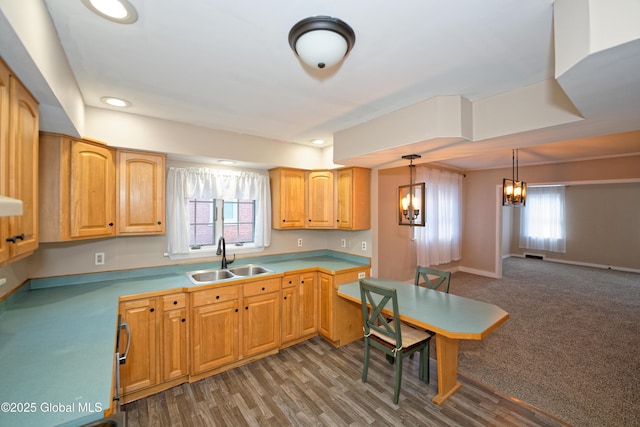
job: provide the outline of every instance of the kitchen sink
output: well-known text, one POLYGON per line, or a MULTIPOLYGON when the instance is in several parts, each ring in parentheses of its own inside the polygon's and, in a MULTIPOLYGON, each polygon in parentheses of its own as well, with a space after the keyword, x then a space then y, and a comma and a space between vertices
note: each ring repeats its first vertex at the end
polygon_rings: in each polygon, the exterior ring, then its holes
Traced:
POLYGON ((266 268, 262 266, 254 264, 250 264, 248 265, 229 268, 230 272, 237 276, 245 277, 268 273, 272 273, 273 271, 266 268))
POLYGON ((224 269, 211 269, 194 271, 185 273, 185 274, 195 285, 209 284, 234 278, 249 277, 269 273, 273 273, 273 271, 257 264, 249 264, 247 265, 240 266, 224 269))
POLYGON ((236 277, 230 271, 221 269, 214 269, 212 270, 205 270, 188 273, 186 274, 195 281, 203 283, 213 282, 226 279, 236 277))

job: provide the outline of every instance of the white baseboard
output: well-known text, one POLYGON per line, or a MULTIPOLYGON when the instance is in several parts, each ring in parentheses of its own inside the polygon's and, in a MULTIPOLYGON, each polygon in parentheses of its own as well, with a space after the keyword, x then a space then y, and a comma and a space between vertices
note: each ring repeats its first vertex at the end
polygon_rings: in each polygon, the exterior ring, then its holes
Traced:
POLYGON ((496 272, 481 270, 464 267, 460 267, 459 270, 460 271, 472 274, 493 278, 499 278, 498 274, 496 272))
MULTIPOLYGON (((589 267, 603 269, 608 269, 618 271, 637 273, 640 273, 640 269, 636 269, 609 265, 593 263, 588 263, 576 261, 566 260, 551 258, 547 256, 539 254, 530 254, 528 255, 542 256, 544 261, 566 264, 573 265, 589 267)), ((525 258, 526 253, 524 254, 511 254, 510 256, 514 257, 525 258)))

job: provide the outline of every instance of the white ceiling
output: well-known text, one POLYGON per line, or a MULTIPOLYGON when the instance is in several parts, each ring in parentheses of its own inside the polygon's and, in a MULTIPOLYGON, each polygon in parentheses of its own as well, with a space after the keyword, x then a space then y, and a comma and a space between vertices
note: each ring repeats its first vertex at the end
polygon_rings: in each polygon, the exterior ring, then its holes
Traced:
MULTIPOLYGON (((404 0, 400 1, 376 0, 271 0, 262 2, 246 0, 130 0, 140 18, 132 25, 117 24, 96 16, 78 0, 45 0, 86 105, 109 109, 99 99, 104 96, 123 97, 133 104, 127 111, 131 113, 304 144, 319 137, 331 143, 334 133, 436 96, 457 95, 475 101, 554 78, 553 0, 404 0), (336 16, 350 24, 356 33, 355 47, 343 63, 331 70, 313 70, 303 66, 291 50, 287 38, 290 28, 301 19, 316 15, 336 16)), ((613 123, 606 113, 610 102, 597 109, 598 97, 580 100, 594 120, 588 116, 576 136, 562 128, 553 141, 564 141, 556 145, 536 145, 534 135, 529 133, 530 147, 521 150, 520 163, 564 160, 568 158, 591 158, 640 152, 640 137, 612 138, 605 144, 584 141, 586 125, 591 136, 640 129, 640 97, 625 101, 629 117, 613 123), (580 136, 578 142, 563 142, 580 136)), ((445 164, 463 169, 486 168, 511 165, 511 150, 501 146, 499 152, 489 144, 483 153, 446 159, 445 164)), ((640 87, 638 60, 628 72, 635 77, 623 83, 640 87)), ((609 67, 595 64, 603 82, 609 67)))

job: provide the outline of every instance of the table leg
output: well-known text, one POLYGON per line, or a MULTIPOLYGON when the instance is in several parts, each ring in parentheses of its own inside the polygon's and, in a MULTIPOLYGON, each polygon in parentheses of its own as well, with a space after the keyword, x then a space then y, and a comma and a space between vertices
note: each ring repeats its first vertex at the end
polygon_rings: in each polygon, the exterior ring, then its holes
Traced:
POLYGON ((437 372, 438 374, 438 394, 432 400, 435 404, 440 405, 459 389, 462 385, 457 380, 458 350, 458 340, 445 337, 436 333, 437 372))

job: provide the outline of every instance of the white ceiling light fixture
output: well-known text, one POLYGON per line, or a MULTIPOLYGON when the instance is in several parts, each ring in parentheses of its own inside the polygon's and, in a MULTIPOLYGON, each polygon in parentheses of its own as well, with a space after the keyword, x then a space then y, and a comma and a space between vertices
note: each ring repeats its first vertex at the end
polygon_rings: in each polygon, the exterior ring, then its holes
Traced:
POLYGON ((126 0, 81 0, 85 6, 95 13, 104 18, 117 23, 128 24, 136 22, 138 17, 137 13, 133 6, 126 0))
POLYGON ((120 98, 112 97, 102 97, 101 100, 102 102, 114 107, 118 107, 122 108, 131 106, 130 102, 120 98))
POLYGON ((236 164, 236 162, 231 160, 221 159, 216 161, 218 162, 217 163, 225 165, 231 165, 236 164))
POLYGON ((303 62, 311 67, 320 69, 333 67, 345 58, 355 44, 355 32, 347 23, 337 18, 326 16, 317 16, 304 19, 295 24, 289 32, 289 44, 293 50, 303 62))
POLYGON ((324 144, 324 140, 320 139, 313 139, 311 142, 315 145, 319 146, 324 144))

